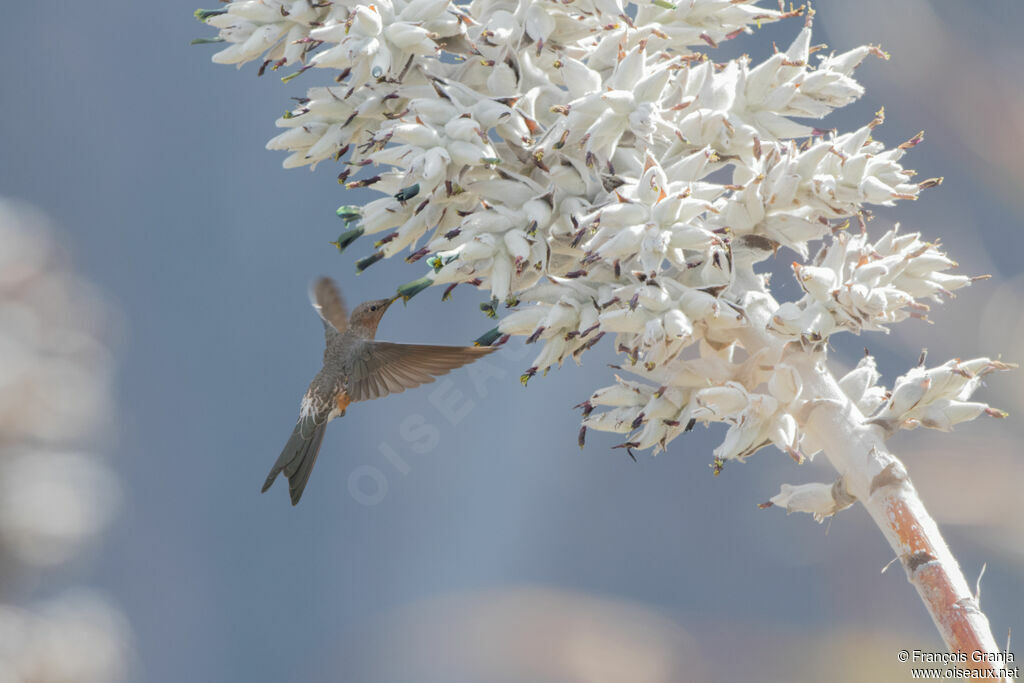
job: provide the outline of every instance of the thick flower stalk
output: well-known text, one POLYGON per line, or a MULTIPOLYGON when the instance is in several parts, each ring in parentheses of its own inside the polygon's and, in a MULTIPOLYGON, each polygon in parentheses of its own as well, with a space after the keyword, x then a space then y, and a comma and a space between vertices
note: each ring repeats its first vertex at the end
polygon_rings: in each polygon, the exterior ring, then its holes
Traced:
POLYGON ((499 343, 516 334, 540 349, 521 381, 582 355, 600 341, 612 342, 623 358, 616 381, 583 401, 583 428, 617 432, 628 450, 660 450, 698 424, 725 423, 729 431, 713 455, 714 472, 771 444, 800 464, 823 450, 839 471, 837 482, 784 487, 771 503, 821 519, 859 500, 875 516, 922 594, 933 592, 932 567, 953 588, 946 602, 925 598, 951 649, 996 649, 959 569, 884 440, 897 429, 921 426, 945 430, 966 419, 1003 413, 969 399, 986 374, 1009 366, 989 358, 916 368, 887 390, 869 358, 840 380, 825 367, 827 340, 837 332, 883 331, 907 318, 926 319, 930 302, 947 298, 973 278, 948 272, 955 264, 936 243, 893 229, 873 238, 866 227, 871 208, 912 199, 942 179, 917 181, 901 160, 923 137, 889 148, 873 137, 883 113, 849 133, 809 125, 864 94, 852 73, 867 56, 887 57, 873 45, 836 53, 812 42, 812 11, 763 8, 745 0, 523 2, 478 0, 462 5, 439 0, 334 1, 237 0, 199 14, 227 45, 213 61, 239 64, 257 60, 261 71, 287 67, 286 81, 307 70, 328 69, 328 75, 276 123, 283 131, 266 146, 288 152, 285 167, 333 163, 346 186, 378 189, 383 195, 364 206, 337 209, 347 228, 336 242, 341 250, 372 234, 373 248, 356 262, 360 270, 397 253, 426 266, 422 276, 398 289, 408 299, 432 285, 468 284, 489 292, 482 309, 500 321, 479 343, 499 343), (712 49, 772 21, 803 17, 791 47, 757 60, 745 56, 717 64, 712 49), (759 263, 779 256, 790 260, 803 297, 779 303, 759 263), (903 536, 885 504, 907 509, 928 544, 903 536))

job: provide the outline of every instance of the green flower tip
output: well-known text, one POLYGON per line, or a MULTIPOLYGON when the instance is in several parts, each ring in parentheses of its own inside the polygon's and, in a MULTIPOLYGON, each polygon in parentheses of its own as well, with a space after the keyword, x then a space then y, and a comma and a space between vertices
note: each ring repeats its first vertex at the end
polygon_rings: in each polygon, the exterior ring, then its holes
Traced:
POLYGON ((384 258, 384 252, 379 251, 369 256, 356 261, 357 274, 360 274, 372 265, 384 258))
POLYGON ((349 223, 360 218, 362 214, 360 207, 352 205, 345 205, 340 207, 336 211, 336 215, 346 223, 349 223))
POLYGON ((480 310, 484 312, 489 318, 497 318, 497 313, 498 301, 495 297, 491 301, 482 303, 480 305, 480 310))
POLYGON ((340 234, 337 240, 330 243, 336 246, 340 252, 342 252, 364 233, 364 227, 358 226, 340 234))
POLYGON ((311 65, 305 65, 297 71, 281 78, 282 83, 287 83, 289 82, 310 68, 311 68, 311 65))
POLYGON ((666 9, 673 10, 677 10, 677 5, 667 0, 652 0, 652 4, 659 7, 666 9))
POLYGON ((190 45, 199 45, 221 43, 226 41, 220 37, 216 37, 214 38, 196 38, 190 41, 190 45))
POLYGON ((418 183, 401 189, 393 196, 398 202, 405 202, 417 196, 420 191, 420 186, 418 183))
POLYGON ((457 255, 453 255, 443 258, 440 254, 436 254, 427 259, 426 263, 433 269, 435 273, 439 272, 443 267, 457 258, 457 255))
POLYGON ((397 290, 399 295, 406 302, 414 296, 433 284, 433 279, 429 276, 425 276, 402 285, 397 290))
POLYGON ((501 337, 501 333, 498 327, 495 327, 483 334, 474 341, 474 346, 483 346, 485 347, 493 345, 495 341, 501 337))
POLYGON ((212 10, 198 9, 194 11, 194 17, 198 20, 204 22, 212 17, 222 15, 227 13, 227 9, 216 9, 212 10))

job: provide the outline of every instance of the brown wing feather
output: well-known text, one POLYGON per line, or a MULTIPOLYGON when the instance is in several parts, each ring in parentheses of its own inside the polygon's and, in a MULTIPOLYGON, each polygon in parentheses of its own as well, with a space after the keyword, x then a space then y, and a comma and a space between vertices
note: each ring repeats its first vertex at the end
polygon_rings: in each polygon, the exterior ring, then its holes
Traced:
POLYGON ((346 392, 354 402, 370 400, 432 382, 436 377, 474 361, 496 350, 492 347, 437 346, 383 342, 368 342, 365 353, 352 364, 346 384, 346 392))
POLYGON ((325 326, 329 325, 339 332, 344 332, 348 322, 348 312, 343 298, 338 288, 333 280, 327 277, 320 277, 311 285, 310 296, 311 303, 324 322, 325 326))

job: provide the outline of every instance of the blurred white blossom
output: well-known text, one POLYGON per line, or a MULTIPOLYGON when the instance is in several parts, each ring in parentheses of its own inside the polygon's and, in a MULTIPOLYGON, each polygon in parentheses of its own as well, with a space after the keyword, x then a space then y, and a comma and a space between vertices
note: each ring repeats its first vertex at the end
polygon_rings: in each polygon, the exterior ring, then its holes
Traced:
POLYGON ((4 683, 108 683, 126 679, 130 655, 128 648, 130 630, 123 616, 103 598, 77 589, 26 610, 0 604, 0 680, 4 683))
MULTIPOLYGON (((18 586, 18 579, 33 573, 32 583, 45 582, 47 570, 67 563, 97 542, 115 514, 119 497, 117 478, 99 454, 88 450, 109 429, 112 412, 111 382, 112 358, 106 342, 113 314, 90 285, 75 275, 41 215, 25 205, 0 199, 0 327, 0 555, 6 560, 0 567, 5 586, 18 586)), ((129 632, 122 615, 102 597, 74 590, 48 602, 15 606, 5 603, 12 598, 0 592, 0 682, 111 682, 127 676, 129 632)))
MULTIPOLYGON (((867 233, 868 207, 912 199, 942 179, 917 180, 901 161, 922 135, 890 148, 874 137, 884 119, 883 111, 852 133, 820 128, 814 123, 864 94, 853 72, 869 56, 889 58, 878 46, 862 46, 836 52, 812 41, 812 11, 772 9, 744 0, 523 2, 476 0, 464 5, 436 0, 382 3, 237 0, 199 15, 229 44, 213 60, 234 63, 263 59, 263 66, 329 67, 335 83, 317 86, 276 124, 285 130, 267 145, 288 152, 285 167, 338 162, 340 183, 384 193, 363 207, 343 206, 337 211, 347 228, 336 244, 344 250, 365 234, 376 235, 374 250, 356 263, 361 270, 401 252, 428 265, 424 276, 398 288, 407 299, 432 285, 468 284, 490 292, 484 311, 502 320, 478 342, 491 345, 516 334, 541 347, 521 381, 582 355, 606 336, 623 358, 616 384, 598 390, 584 402, 580 445, 588 428, 622 434, 624 448, 660 450, 699 423, 723 422, 729 429, 714 454, 713 471, 771 444, 800 463, 820 449, 802 434, 808 408, 819 398, 805 389, 794 354, 813 355, 836 332, 884 331, 907 318, 927 319, 928 305, 973 282, 971 277, 947 272, 956 265, 938 245, 894 228, 873 241, 867 233), (764 57, 713 61, 713 48, 771 21, 799 20, 791 46, 764 57), (776 301, 758 264, 785 251, 804 296, 794 301, 776 301)), ((841 382, 852 403, 887 431, 923 425, 943 430, 984 413, 1003 414, 968 398, 986 373, 1010 366, 986 359, 915 370, 885 390, 869 357, 841 382)), ((773 502, 822 517, 850 503, 825 484, 786 488, 773 502)))

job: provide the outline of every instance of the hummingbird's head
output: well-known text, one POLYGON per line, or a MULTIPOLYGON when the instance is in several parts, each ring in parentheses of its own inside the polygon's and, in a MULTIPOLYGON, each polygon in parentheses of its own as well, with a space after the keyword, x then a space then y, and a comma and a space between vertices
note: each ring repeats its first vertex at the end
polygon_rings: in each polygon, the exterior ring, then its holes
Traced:
POLYGON ((399 296, 389 298, 367 301, 357 306, 351 314, 349 322, 350 328, 358 328, 364 336, 372 339, 383 315, 386 310, 399 296))

